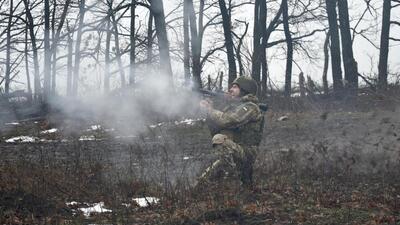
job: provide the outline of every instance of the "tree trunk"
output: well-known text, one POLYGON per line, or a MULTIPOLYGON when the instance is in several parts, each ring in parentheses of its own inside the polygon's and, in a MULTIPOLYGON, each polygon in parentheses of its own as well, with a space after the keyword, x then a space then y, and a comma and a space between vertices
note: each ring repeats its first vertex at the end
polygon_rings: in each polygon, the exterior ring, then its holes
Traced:
POLYGON ((148 21, 147 36, 147 62, 148 66, 151 62, 153 57, 153 15, 151 11, 150 9, 148 21))
POLYGON ((305 96, 305 81, 303 72, 302 71, 299 75, 299 85, 301 99, 302 98, 306 97, 305 96))
POLYGON ((54 58, 51 61, 51 82, 50 91, 51 95, 55 96, 56 92, 56 84, 57 64, 57 51, 56 47, 54 43, 56 33, 55 29, 56 15, 57 1, 55 0, 53 0, 52 22, 52 28, 51 26, 52 36, 52 46, 50 49, 50 53, 51 53, 50 57, 54 58))
POLYGON ((53 58, 52 71, 53 71, 52 78, 52 94, 54 95, 56 92, 56 73, 57 69, 56 65, 57 53, 57 48, 61 32, 62 29, 65 22, 68 11, 69 5, 70 7, 71 0, 66 0, 64 4, 63 10, 61 15, 59 24, 55 33, 55 18, 56 4, 56 0, 54 0, 53 22, 53 37, 51 50, 53 58))
POLYGON ((340 95, 343 89, 342 74, 341 66, 340 49, 340 44, 338 28, 337 22, 336 3, 337 0, 326 0, 326 5, 328 17, 329 27, 330 38, 331 46, 330 45, 331 53, 332 74, 333 82, 333 88, 335 95, 340 95))
POLYGON ((356 68, 354 56, 353 57, 352 41, 350 29, 348 10, 348 5, 347 0, 339 0, 338 3, 339 14, 340 28, 342 48, 342 53, 345 73, 346 87, 349 94, 354 95, 357 93, 358 83, 358 73, 356 68))
POLYGON ((236 66, 234 52, 234 48, 231 30, 231 19, 229 15, 228 11, 226 7, 225 0, 218 0, 221 12, 223 24, 224 33, 226 50, 227 50, 227 58, 229 67, 228 76, 228 84, 231 84, 237 76, 236 66))
POLYGON ((255 1, 254 10, 254 17, 253 38, 253 46, 252 67, 252 72, 251 77, 258 83, 260 83, 261 59, 260 57, 261 53, 261 43, 262 34, 261 29, 262 29, 260 10, 261 12, 260 5, 261 5, 263 0, 257 0, 255 1))
POLYGON ((111 38, 110 21, 108 17, 107 21, 106 32, 106 38, 105 57, 105 64, 104 83, 104 92, 107 93, 110 91, 110 48, 111 38))
POLYGON ((152 0, 150 1, 151 5, 151 10, 154 17, 155 25, 157 36, 159 48, 160 56, 160 68, 162 73, 165 73, 166 76, 169 77, 169 82, 172 86, 172 72, 171 61, 169 53, 169 45, 167 33, 166 28, 165 18, 163 5, 163 1, 161 0, 152 0))
POLYGON ((68 48, 67 67, 67 85, 66 92, 67 96, 71 96, 72 94, 72 85, 73 67, 73 37, 73 32, 71 33, 69 26, 67 26, 68 32, 68 48))
POLYGON ((80 78, 79 72, 80 68, 81 54, 80 48, 82 37, 82 32, 84 24, 83 25, 85 13, 85 0, 80 0, 79 3, 79 20, 78 25, 77 36, 75 44, 75 64, 73 76, 72 85, 72 96, 77 96, 78 92, 79 76, 80 78))
POLYGON ((44 0, 44 98, 46 99, 50 96, 51 88, 51 61, 50 40, 50 0, 44 0))
MULTIPOLYGON (((121 87, 124 87, 126 84, 125 76, 125 72, 123 66, 121 58, 121 53, 119 45, 119 38, 118 23, 115 18, 115 14, 111 13, 111 17, 113 25, 113 31, 115 40, 115 45, 116 57, 120 73, 121 85, 121 87)), ((110 9, 112 10, 111 7, 110 9)))
POLYGON ((324 94, 327 95, 329 94, 329 90, 328 86, 327 75, 329 64, 329 40, 330 36, 329 31, 326 35, 326 36, 323 49, 324 51, 324 62, 323 73, 322 77, 323 83, 324 94))
POLYGON ((266 46, 266 25, 267 9, 266 0, 262 0, 260 4, 260 18, 261 38, 260 54, 260 58, 261 66, 260 64, 261 70, 261 79, 263 81, 259 83, 258 97, 264 96, 263 92, 265 92, 264 88, 266 88, 267 71, 266 52, 266 48, 263 46, 266 46))
MULTIPOLYGON (((33 101, 32 100, 32 92, 31 81, 29 67, 29 62, 28 45, 28 38, 29 28, 28 24, 26 24, 25 29, 25 68, 26 72, 27 86, 27 90, 29 94, 29 102, 33 101)), ((26 16, 26 19, 28 22, 27 18, 26 16)))
POLYGON ((201 52, 201 48, 200 39, 197 30, 196 14, 195 13, 193 4, 193 0, 187 0, 188 7, 189 13, 190 27, 191 39, 192 61, 192 69, 195 88, 200 88, 202 87, 201 76, 201 67, 200 62, 201 52))
POLYGON ((245 30, 241 37, 239 39, 237 48, 236 53, 239 69, 239 76, 244 76, 244 69, 242 61, 241 53, 241 49, 243 44, 243 41, 247 33, 248 29, 249 23, 245 22, 245 30))
POLYGON ((39 67, 38 53, 37 51, 36 38, 34 28, 34 23, 33 19, 29 5, 29 0, 23 0, 25 7, 25 11, 27 19, 32 48, 33 55, 34 73, 34 90, 35 94, 34 96, 36 100, 39 99, 41 90, 40 78, 39 67))
POLYGON ((129 83, 130 85, 134 85, 135 81, 135 25, 136 11, 135 13, 136 5, 136 0, 131 0, 131 12, 130 31, 130 41, 131 45, 130 52, 130 66, 129 83))
POLYGON ((189 41, 190 41, 189 32, 189 18, 188 1, 186 0, 184 0, 183 11, 183 22, 184 42, 184 56, 183 60, 184 70, 185 84, 188 85, 189 85, 190 81, 190 76, 191 78, 190 71, 190 49, 189 51, 190 46, 189 41))
POLYGON ((293 46, 292 37, 290 31, 288 17, 288 4, 287 0, 283 0, 282 2, 283 6, 283 13, 282 11, 283 16, 283 20, 284 30, 287 46, 287 59, 286 64, 285 85, 285 97, 290 97, 291 95, 291 85, 292 71, 293 51, 293 46))
POLYGON ((382 27, 381 31, 380 50, 379 56, 378 73, 378 88, 384 91, 387 87, 388 64, 389 44, 390 25, 391 9, 391 0, 384 0, 383 4, 382 15, 382 27))
POLYGON ((11 31, 12 27, 13 9, 13 0, 10 0, 9 11, 9 15, 10 13, 8 20, 6 42, 6 62, 5 81, 5 93, 8 94, 10 90, 11 66, 11 31))

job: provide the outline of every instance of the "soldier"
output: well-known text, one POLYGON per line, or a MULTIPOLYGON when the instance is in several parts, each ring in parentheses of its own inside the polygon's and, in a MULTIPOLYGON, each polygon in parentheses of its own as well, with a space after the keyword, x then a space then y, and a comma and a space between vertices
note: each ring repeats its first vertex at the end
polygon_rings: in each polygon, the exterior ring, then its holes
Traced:
POLYGON ((200 107, 207 112, 207 122, 213 136, 212 140, 213 152, 217 156, 217 160, 210 166, 205 171, 199 178, 199 183, 206 181, 211 181, 228 176, 238 176, 243 185, 247 186, 251 186, 253 181, 253 166, 257 152, 257 148, 261 140, 263 125, 263 115, 258 105, 258 100, 256 96, 257 90, 257 84, 254 80, 244 77, 238 77, 232 84, 229 90, 227 105, 220 110, 215 109, 211 101, 203 99, 200 103, 200 107))

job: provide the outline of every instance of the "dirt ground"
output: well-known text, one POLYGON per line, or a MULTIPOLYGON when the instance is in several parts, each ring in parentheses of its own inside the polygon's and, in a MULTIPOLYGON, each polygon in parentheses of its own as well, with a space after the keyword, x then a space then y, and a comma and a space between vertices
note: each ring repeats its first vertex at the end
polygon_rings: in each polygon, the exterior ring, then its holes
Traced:
POLYGON ((213 224, 400 224, 400 109, 398 101, 381 101, 379 97, 350 103, 335 103, 328 106, 315 102, 304 102, 300 110, 286 110, 273 107, 266 115, 265 137, 260 147, 255 169, 255 184, 253 188, 243 188, 237 180, 223 180, 205 187, 194 187, 196 177, 212 160, 209 134, 203 120, 164 123, 149 127, 145 134, 121 135, 107 127, 89 130, 90 124, 82 125, 82 131, 77 134, 68 133, 60 126, 57 133, 45 134, 40 132, 52 127, 44 122, 2 126, 1 132, 0 155, 0 224, 213 224), (86 216, 76 208, 65 204, 73 200, 85 204, 103 201, 112 212, 96 213, 86 216), (160 199, 159 203, 140 208, 137 204, 126 205, 133 197, 154 196, 160 199), (38 137, 34 143, 5 142, 10 138, 20 135, 38 137))

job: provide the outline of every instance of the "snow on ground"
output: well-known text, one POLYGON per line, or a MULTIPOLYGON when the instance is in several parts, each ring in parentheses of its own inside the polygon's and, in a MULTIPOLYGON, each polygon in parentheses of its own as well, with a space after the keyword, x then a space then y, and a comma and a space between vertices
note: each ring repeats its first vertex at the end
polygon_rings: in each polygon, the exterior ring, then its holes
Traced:
POLYGON ((12 125, 17 126, 15 125, 20 125, 20 123, 16 122, 11 122, 9 123, 5 123, 5 125, 12 125))
POLYGON ((37 137, 25 136, 16 136, 18 137, 13 137, 6 140, 4 141, 7 143, 29 143, 37 141, 38 138, 37 137))
POLYGON ((104 206, 104 202, 98 202, 100 203, 95 203, 90 207, 86 207, 78 208, 79 210, 83 212, 84 216, 88 217, 93 213, 101 213, 112 212, 112 210, 106 209, 104 206))
MULTIPOLYGON (((186 124, 187 125, 193 125, 197 122, 201 121, 205 121, 205 119, 191 119, 187 118, 179 121, 176 121, 172 122, 176 125, 186 124)), ((162 126, 167 123, 162 122, 162 123, 155 124, 151 125, 149 125, 150 128, 154 128, 162 126)))
POLYGON ((185 124, 189 125, 193 125, 197 122, 205 120, 203 119, 186 119, 179 121, 175 121, 175 125, 185 124))
POLYGON ((96 131, 102 129, 102 126, 100 125, 91 125, 89 129, 86 130, 89 131, 96 131))
MULTIPOLYGON (((87 207, 82 207, 76 208, 83 213, 85 217, 90 217, 92 213, 105 213, 112 212, 112 210, 105 208, 104 202, 94 203, 93 204, 87 203, 82 203, 74 201, 70 202, 68 202, 65 204, 69 207, 77 207, 81 205, 87 205, 87 207)), ((159 199, 154 197, 143 197, 141 198, 133 198, 132 200, 137 203, 140 207, 147 207, 151 205, 159 203, 159 199)), ((131 204, 123 203, 122 205, 126 207, 131 207, 131 204)))
POLYGON ((153 124, 154 125, 149 125, 150 128, 154 128, 162 126, 164 123, 162 122, 163 123, 153 124))
POLYGON ((159 201, 159 199, 154 197, 143 197, 141 198, 133 198, 132 200, 136 202, 140 207, 148 207, 150 205, 157 204, 159 201))
POLYGON ((89 135, 87 136, 81 136, 79 139, 79 141, 90 141, 97 140, 94 135, 89 135))
POLYGON ((134 135, 127 135, 123 136, 116 136, 113 138, 117 139, 130 138, 135 138, 138 136, 134 135))
MULTIPOLYGON (((105 208, 104 203, 105 202, 101 202, 92 204, 83 203, 90 206, 86 207, 81 207, 77 209, 82 212, 83 212, 84 216, 89 218, 92 213, 103 213, 112 212, 112 210, 105 208)), ((66 203, 67 206, 72 206, 80 204, 81 203, 75 202, 77 201, 74 201, 66 203)))
POLYGON ((73 206, 79 204, 78 202, 74 201, 66 203, 67 206, 73 206))
POLYGON ((48 130, 42 131, 41 130, 40 134, 49 134, 58 132, 58 129, 57 128, 53 128, 48 130))

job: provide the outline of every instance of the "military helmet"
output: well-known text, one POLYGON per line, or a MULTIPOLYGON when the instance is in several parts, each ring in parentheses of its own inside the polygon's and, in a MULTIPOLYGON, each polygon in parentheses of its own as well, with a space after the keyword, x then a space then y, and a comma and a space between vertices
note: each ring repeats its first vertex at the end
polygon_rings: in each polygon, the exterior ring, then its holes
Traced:
POLYGON ((258 87, 256 81, 248 77, 241 76, 237 78, 232 82, 232 86, 234 84, 238 85, 240 89, 248 93, 255 95, 257 94, 257 91, 258 87))

